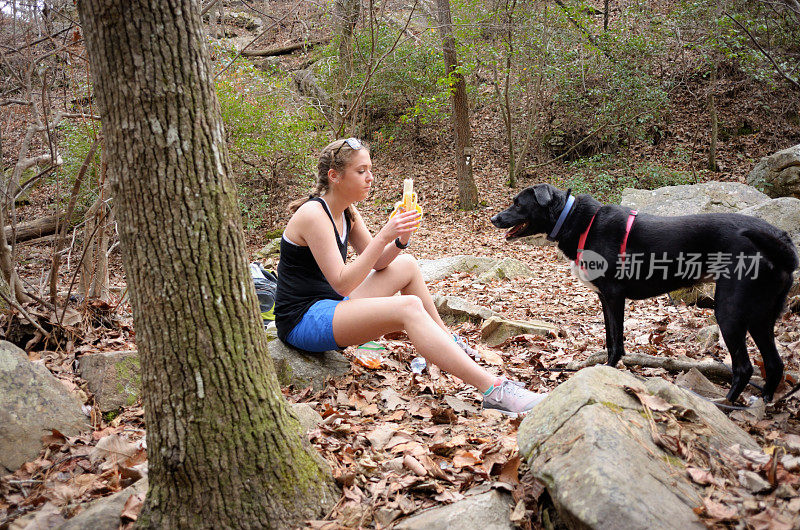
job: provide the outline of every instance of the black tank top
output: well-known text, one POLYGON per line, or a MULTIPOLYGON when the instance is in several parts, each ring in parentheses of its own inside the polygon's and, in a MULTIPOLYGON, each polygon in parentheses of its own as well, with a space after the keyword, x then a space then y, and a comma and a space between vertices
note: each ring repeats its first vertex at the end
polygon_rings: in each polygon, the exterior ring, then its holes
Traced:
MULTIPOLYGON (((278 278, 275 308, 275 319, 278 337, 285 342, 286 337, 299 322, 307 311, 315 302, 325 299, 342 300, 343 296, 335 291, 324 276, 308 246, 298 246, 282 238, 280 246, 280 259, 277 271, 278 278)), ((325 201, 318 197, 308 199, 320 202, 332 223, 336 241, 344 264, 347 254, 347 247, 351 224, 349 216, 345 215, 346 228, 344 241, 342 241, 333 221, 332 216, 325 201)))

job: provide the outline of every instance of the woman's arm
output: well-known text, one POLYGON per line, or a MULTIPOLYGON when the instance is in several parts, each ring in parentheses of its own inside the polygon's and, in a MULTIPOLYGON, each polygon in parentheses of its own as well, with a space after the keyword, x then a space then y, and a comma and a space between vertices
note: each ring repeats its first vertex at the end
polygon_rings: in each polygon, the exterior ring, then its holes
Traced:
MULTIPOLYGON (((356 252, 360 255, 373 239, 358 211, 354 209, 356 218, 353 222, 350 241, 356 252)), ((387 266, 399 255, 402 250, 394 244, 394 240, 384 246, 383 251, 375 263, 372 268, 377 270, 381 270, 387 266)), ((407 244, 410 238, 410 234, 407 236, 399 236, 401 243, 407 244)))
POLYGON ((359 215, 351 227, 351 237, 355 236, 358 245, 367 242, 356 259, 347 264, 343 262, 329 219, 322 206, 316 202, 310 202, 300 208, 287 226, 287 237, 299 244, 305 243, 310 249, 318 265, 329 283, 339 294, 346 296, 361 283, 375 266, 389 243, 393 243, 395 238, 407 239, 416 223, 414 220, 416 212, 406 215, 402 214, 394 216, 375 237, 366 242, 363 232, 367 230, 359 215))

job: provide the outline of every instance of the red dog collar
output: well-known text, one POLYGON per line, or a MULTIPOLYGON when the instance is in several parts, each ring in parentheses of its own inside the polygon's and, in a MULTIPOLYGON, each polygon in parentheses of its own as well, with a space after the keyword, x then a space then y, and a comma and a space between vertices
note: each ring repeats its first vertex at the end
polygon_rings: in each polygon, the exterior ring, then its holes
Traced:
MULTIPOLYGON (((638 215, 638 211, 632 209, 627 220, 625 234, 620 249, 621 260, 624 262, 628 237, 632 228, 636 216, 638 215)), ((575 261, 575 264, 583 268, 580 263, 586 240, 596 214, 591 219, 585 231, 580 236, 578 245, 577 254, 575 261)))

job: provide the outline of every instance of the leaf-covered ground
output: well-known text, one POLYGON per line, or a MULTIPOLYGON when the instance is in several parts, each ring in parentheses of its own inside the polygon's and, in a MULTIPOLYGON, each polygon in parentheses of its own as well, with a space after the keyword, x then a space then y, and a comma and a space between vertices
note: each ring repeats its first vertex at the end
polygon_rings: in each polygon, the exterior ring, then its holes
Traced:
MULTIPOLYGON (((478 391, 432 366, 419 376, 409 372, 409 361, 417 354, 402 332, 382 339, 387 351, 382 368, 371 371, 354 363, 350 374, 331 381, 321 393, 299 388, 284 389, 288 401, 308 403, 323 416, 323 422, 307 436, 330 465, 344 495, 326 521, 308 522, 311 526, 329 528, 380 527, 421 509, 456 501, 466 494, 495 487, 512 491, 517 505, 509 517, 523 527, 538 526, 548 503, 540 485, 528 475, 516 449, 517 422, 493 412, 481 412, 478 391)), ((560 332, 552 337, 519 336, 494 349, 481 344, 478 326, 464 323, 456 330, 477 346, 488 369, 525 382, 533 391, 548 391, 571 376, 565 366, 604 349, 604 330, 598 298, 573 277, 555 248, 508 244, 487 219, 503 205, 509 193, 502 187, 481 190, 492 207, 466 213, 452 208, 452 192, 434 179, 422 180, 419 189, 427 215, 409 250, 422 259, 461 254, 517 258, 533 269, 533 278, 482 283, 468 273, 457 274, 429 285, 433 292, 461 297, 516 319, 550 321, 560 332)), ((33 510, 45 528, 80 511, 82 502, 121 490, 146 470, 145 427, 140 405, 104 419, 92 406, 93 431, 73 439, 54 433, 46 437, 43 454, 0 482, 0 521, 6 522, 33 510)), ((702 461, 684 470, 696 483, 705 485, 707 497, 698 511, 710 525, 745 521, 752 527, 788 528, 796 524, 798 471, 784 455, 800 450, 797 396, 763 413, 734 412, 731 416, 755 437, 768 453, 716 466, 702 461), (758 474, 771 484, 767 490, 756 495, 740 485, 734 464, 758 474)), ((75 356, 135 348, 129 307, 120 299, 123 278, 115 274, 116 294, 111 304, 95 303, 70 309, 62 331, 68 339, 59 351, 30 349, 30 358, 44 363, 91 407, 93 398, 72 369, 75 356)), ((696 332, 713 321, 713 311, 672 303, 666 296, 627 304, 626 346, 629 353, 725 360, 726 352, 718 343, 700 344, 696 332)), ((798 314, 786 313, 776 328, 779 347, 790 373, 800 369, 798 314)), ((361 206, 370 226, 376 229, 386 216, 384 201, 367 201, 361 206)), ((675 380, 666 370, 634 368, 635 373, 675 380)), ((132 496, 124 521, 132 521, 142 500, 132 496)), ((38 317, 46 321, 50 315, 40 311, 38 317)), ((760 360, 751 343, 752 359, 760 360)))

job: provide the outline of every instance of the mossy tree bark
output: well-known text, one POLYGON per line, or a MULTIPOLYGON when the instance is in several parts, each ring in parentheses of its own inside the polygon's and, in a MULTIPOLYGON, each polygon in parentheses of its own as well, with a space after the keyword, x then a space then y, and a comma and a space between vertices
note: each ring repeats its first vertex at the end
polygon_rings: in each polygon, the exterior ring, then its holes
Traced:
POLYGON ((303 442, 298 423, 284 402, 267 353, 267 339, 260 322, 254 290, 247 268, 243 235, 218 104, 209 73, 209 62, 197 4, 184 0, 146 1, 80 0, 79 9, 106 141, 109 174, 135 321, 141 366, 148 445, 150 489, 137 525, 152 528, 236 528, 295 527, 301 520, 322 516, 338 498, 328 468, 303 442))

